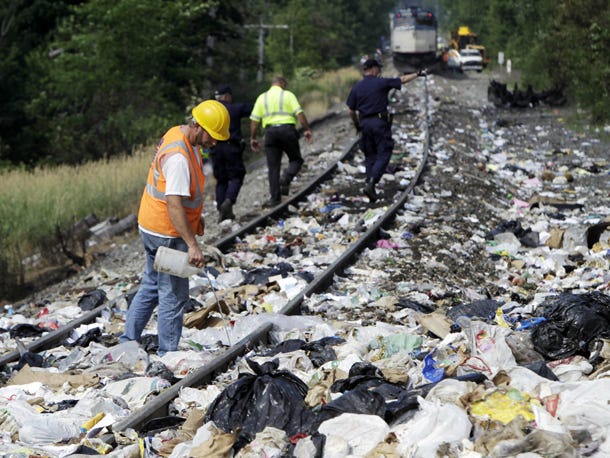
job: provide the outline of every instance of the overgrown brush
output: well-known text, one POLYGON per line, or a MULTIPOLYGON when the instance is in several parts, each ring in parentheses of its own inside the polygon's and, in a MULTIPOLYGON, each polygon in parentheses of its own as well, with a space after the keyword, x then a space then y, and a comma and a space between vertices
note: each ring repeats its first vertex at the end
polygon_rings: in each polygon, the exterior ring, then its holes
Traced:
POLYGON ((3 241, 3 249, 0 253, 0 297, 12 297, 11 285, 20 285, 25 281, 28 268, 34 264, 39 268, 60 262, 61 253, 58 247, 57 233, 66 229, 81 219, 92 213, 103 219, 110 217, 123 217, 136 211, 145 181, 146 174, 151 158, 152 147, 145 151, 139 151, 129 156, 116 157, 108 160, 91 162, 83 165, 38 168, 32 171, 17 170, 0 173, 0 179, 3 185, 0 191, 0 236, 3 241))

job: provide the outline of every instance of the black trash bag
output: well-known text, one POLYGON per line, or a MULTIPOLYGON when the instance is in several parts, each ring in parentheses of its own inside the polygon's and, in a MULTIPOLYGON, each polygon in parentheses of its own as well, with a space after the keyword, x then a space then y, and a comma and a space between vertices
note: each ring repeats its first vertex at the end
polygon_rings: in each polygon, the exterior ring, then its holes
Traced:
POLYGON ((557 377, 544 361, 535 361, 521 365, 525 367, 534 372, 538 375, 553 381, 559 381, 558 377, 557 377))
POLYGON ((198 310, 205 306, 195 298, 190 297, 184 305, 183 308, 183 313, 185 314, 198 310))
POLYGON ((495 316, 497 309, 503 305, 503 303, 495 300, 479 300, 469 303, 461 304, 453 306, 447 311, 446 316, 453 321, 462 316, 470 317, 471 319, 476 318, 487 322, 491 322, 495 316))
POLYGON ((486 234, 486 239, 492 239, 498 234, 506 232, 510 232, 514 234, 524 246, 533 248, 539 246, 539 234, 529 229, 524 229, 519 221, 513 220, 511 221, 503 221, 495 228, 486 234))
POLYGON ((370 363, 361 362, 359 363, 355 363, 351 366, 348 374, 348 378, 335 381, 329 389, 333 392, 343 392, 354 389, 365 384, 367 388, 378 386, 380 383, 384 382, 383 375, 380 369, 370 363))
POLYGON ((305 351, 315 367, 319 367, 327 362, 336 360, 336 354, 332 346, 344 343, 344 339, 338 337, 330 336, 309 343, 299 339, 291 339, 284 341, 276 346, 272 349, 264 353, 264 356, 274 356, 280 353, 286 353, 301 350, 305 351))
POLYGON ((75 346, 83 347, 87 347, 90 342, 94 342, 101 343, 102 332, 100 328, 93 328, 88 331, 84 334, 80 336, 77 340, 70 344, 66 342, 63 344, 69 347, 77 347, 75 346))
POLYGON ((269 277, 274 276, 280 274, 280 270, 273 268, 257 268, 249 270, 245 275, 244 282, 243 280, 242 284, 246 284, 263 285, 269 282, 268 281, 269 277))
POLYGON ((26 365, 28 365, 31 367, 47 367, 48 365, 45 359, 42 355, 28 351, 20 355, 20 358, 18 362, 13 368, 13 370, 18 371, 26 365))
POLYGON ((89 292, 85 294, 80 298, 78 302, 78 306, 84 311, 88 311, 92 310, 106 302, 107 298, 106 293, 102 290, 97 289, 89 292))
POLYGON ((140 344, 143 349, 149 354, 156 353, 158 350, 158 335, 154 334, 145 334, 140 339, 140 344))
POLYGON ((21 323, 14 326, 10 328, 9 332, 10 338, 21 337, 37 337, 43 333, 48 331, 48 329, 44 328, 34 325, 26 323, 21 323))
POLYGON ((294 271, 294 267, 290 263, 286 262, 279 262, 274 265, 274 268, 278 270, 283 277, 286 277, 288 273, 292 272, 294 271))
POLYGON ((496 235, 507 232, 510 232, 514 234, 518 237, 518 234, 522 232, 523 228, 520 222, 516 220, 512 220, 510 221, 503 221, 498 224, 495 228, 489 231, 486 235, 486 239, 490 240, 494 238, 496 235))
POLYGON ((426 313, 433 313, 437 308, 430 305, 424 304, 405 298, 399 298, 398 300, 397 307, 401 309, 408 308, 419 312, 426 313))
POLYGON ((206 267, 204 270, 205 272, 210 274, 211 275, 215 278, 216 278, 220 275, 220 271, 214 267, 212 266, 206 266, 206 267))
POLYGON ((332 347, 332 346, 341 344, 346 341, 342 338, 333 336, 329 336, 306 344, 304 348, 313 365, 317 368, 330 361, 333 361, 337 359, 336 353, 332 347))
MULTIPOLYGON (((341 392, 346 393, 356 392, 360 390, 365 390, 380 396, 384 401, 383 413, 380 409, 378 414, 388 422, 392 421, 396 416, 403 411, 405 399, 408 397, 409 393, 406 387, 402 385, 389 382, 384 379, 383 375, 379 369, 370 363, 355 363, 350 369, 348 378, 336 381, 329 389, 333 392, 341 392)), ((376 414, 372 411, 367 413, 376 414)))
POLYGON ((281 258, 290 258, 294 254, 292 246, 281 245, 277 245, 275 249, 274 254, 281 258))
POLYGON ((532 329, 531 337, 534 348, 548 360, 560 359, 577 354, 589 357, 591 352, 591 348, 598 339, 610 337, 610 297, 596 291, 590 293, 578 294, 567 293, 548 298, 535 311, 536 315, 545 317, 546 321, 541 322, 532 329))
POLYGON ((263 353, 263 356, 274 356, 280 353, 287 353, 299 350, 303 348, 306 343, 304 340, 298 339, 289 339, 280 343, 271 349, 263 353))
POLYGON ((76 399, 66 399, 55 403, 51 403, 49 404, 50 410, 55 411, 60 411, 70 409, 74 407, 78 402, 78 400, 76 399))
POLYGON ((93 448, 87 446, 80 443, 74 452, 69 455, 66 455, 66 458, 77 456, 79 457, 84 456, 100 456, 98 451, 93 448))
POLYGON ((236 452, 254 439, 255 435, 266 427, 271 426, 285 431, 289 437, 304 431, 304 425, 310 424, 311 412, 304 403, 304 398, 308 390, 307 385, 290 372, 278 369, 279 363, 276 359, 260 365, 249 359, 245 359, 255 374, 244 373, 240 374, 238 380, 230 385, 211 403, 205 416, 205 422, 212 421, 221 429, 227 432, 240 430, 233 448, 236 452))
POLYGON ((162 431, 170 429, 178 429, 186 420, 186 418, 177 416, 166 416, 164 417, 154 418, 146 422, 139 431, 140 437, 144 437, 149 435, 153 435, 162 431))
POLYGON ((382 395, 374 391, 369 390, 365 388, 359 388, 354 390, 348 391, 338 398, 322 406, 312 419, 312 423, 306 427, 311 432, 317 431, 320 425, 325 421, 336 417, 344 413, 350 413, 372 415, 376 415, 385 419, 386 411, 386 401, 382 395))
POLYGON ((167 366, 160 361, 152 361, 147 367, 145 373, 146 377, 159 377, 168 381, 173 385, 179 380, 167 367, 167 366))

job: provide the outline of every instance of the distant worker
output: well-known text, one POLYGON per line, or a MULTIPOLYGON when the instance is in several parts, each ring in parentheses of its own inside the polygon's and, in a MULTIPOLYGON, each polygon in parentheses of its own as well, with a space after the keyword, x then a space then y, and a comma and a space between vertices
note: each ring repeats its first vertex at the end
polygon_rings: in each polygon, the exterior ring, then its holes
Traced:
POLYGON ((204 225, 202 214, 205 178, 199 149, 213 147, 217 141, 226 141, 229 137, 229 114, 224 105, 214 100, 206 100, 192 109, 192 117, 188 124, 175 126, 167 131, 157 146, 149 169, 147 181, 141 200, 138 217, 139 230, 146 254, 146 264, 139 289, 128 309, 124 331, 119 341, 139 341, 143 331, 157 306, 158 354, 163 356, 167 351, 177 351, 182 332, 184 304, 189 300, 189 280, 154 270, 153 266, 157 248, 164 246, 188 253, 189 263, 200 268, 204 266, 205 257, 195 237, 203 235, 204 225))
POLYGON ((211 156, 214 176, 216 180, 215 196, 217 208, 219 212, 219 221, 235 218, 232 210, 242 186, 246 170, 243 158, 243 152, 245 148, 241 130, 241 119, 249 117, 253 107, 253 104, 233 103, 232 91, 230 86, 222 84, 216 89, 215 98, 227 108, 230 118, 230 137, 228 141, 218 143, 211 151, 211 156))
POLYGON ((364 193, 373 203, 377 198, 375 186, 380 180, 390 160, 394 144, 391 131, 391 116, 388 110, 388 94, 393 89, 400 89, 402 84, 408 83, 420 76, 424 76, 426 72, 411 73, 395 78, 380 78, 382 64, 374 59, 367 59, 363 65, 363 79, 354 85, 349 94, 346 103, 349 109, 350 117, 357 131, 362 133, 360 145, 365 155, 365 164, 366 176, 364 193))
POLYGON ((250 117, 250 135, 251 149, 256 152, 261 148, 256 138, 256 132, 260 122, 265 132, 264 139, 264 149, 267 161, 270 199, 264 203, 262 207, 272 207, 278 205, 281 201, 281 195, 288 195, 290 184, 299 171, 304 161, 301 154, 296 127, 297 118, 303 128, 305 137, 311 145, 313 138, 312 133, 305 115, 295 95, 286 89, 288 83, 282 76, 275 76, 270 89, 258 96, 250 117), (283 151, 287 154, 289 162, 280 179, 281 160, 283 151))

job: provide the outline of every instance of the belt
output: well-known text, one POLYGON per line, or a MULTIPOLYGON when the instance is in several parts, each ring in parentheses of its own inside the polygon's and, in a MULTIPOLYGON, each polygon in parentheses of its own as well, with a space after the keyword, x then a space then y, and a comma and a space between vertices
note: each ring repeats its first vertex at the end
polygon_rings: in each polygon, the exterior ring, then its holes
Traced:
POLYGON ((381 119, 387 122, 389 121, 391 115, 387 112, 379 112, 381 113, 376 113, 368 115, 362 116, 362 119, 377 118, 381 119))
POLYGON ((287 123, 283 124, 269 124, 265 126, 265 129, 271 128, 288 127, 295 127, 295 124, 287 123))

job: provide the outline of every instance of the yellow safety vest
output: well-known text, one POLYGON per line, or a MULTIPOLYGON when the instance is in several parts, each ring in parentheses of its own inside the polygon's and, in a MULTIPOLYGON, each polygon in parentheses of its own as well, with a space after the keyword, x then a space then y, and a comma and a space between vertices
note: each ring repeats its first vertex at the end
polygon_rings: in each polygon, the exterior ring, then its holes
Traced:
POLYGON ((258 97, 251 113, 250 119, 257 122, 261 122, 264 129, 267 125, 290 124, 296 124, 296 119, 299 113, 303 111, 295 95, 291 92, 274 85, 269 90, 258 97))

